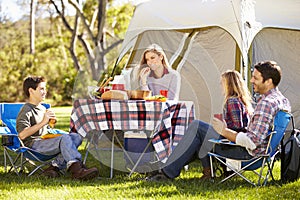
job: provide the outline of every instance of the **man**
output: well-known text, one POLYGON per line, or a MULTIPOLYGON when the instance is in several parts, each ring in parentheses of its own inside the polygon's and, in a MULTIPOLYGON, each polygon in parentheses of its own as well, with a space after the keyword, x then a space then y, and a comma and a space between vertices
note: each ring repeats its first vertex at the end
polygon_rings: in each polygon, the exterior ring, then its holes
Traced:
MULTIPOLYGON (((244 151, 238 152, 239 157, 245 158, 249 158, 265 151, 268 141, 267 133, 272 128, 273 120, 277 112, 282 109, 285 110, 290 111, 290 104, 287 98, 284 97, 277 87, 281 78, 281 70, 277 63, 272 61, 267 61, 256 64, 250 81, 253 85, 255 93, 256 92, 262 95, 257 104, 252 116, 246 132, 237 132, 227 128, 225 123, 215 118, 213 120, 213 126, 210 125, 201 121, 196 120, 192 122, 183 138, 174 150, 161 170, 162 173, 147 178, 146 180, 154 181, 166 179, 172 179, 178 177, 183 167, 194 159, 195 155, 199 157, 202 162, 209 162, 207 153, 212 149, 213 144, 207 140, 213 138, 218 139, 220 135, 244 147, 245 147, 244 151)), ((210 168, 204 166, 202 180, 210 179, 211 175, 210 168)))
POLYGON ((49 139, 41 139, 41 135, 47 133, 47 125, 51 119, 56 119, 55 115, 51 110, 47 110, 41 103, 45 98, 46 94, 46 79, 41 76, 29 76, 24 81, 23 86, 23 90, 28 100, 21 109, 18 115, 16 126, 20 138, 26 146, 36 150, 44 154, 53 155, 60 153, 49 168, 48 168, 43 172, 45 176, 52 177, 58 177, 60 169, 68 168, 72 175, 72 178, 83 180, 90 179, 98 176, 98 172, 97 168, 88 169, 83 166, 81 160, 81 155, 77 149, 82 142, 81 136, 75 133, 63 134, 61 136, 49 139))

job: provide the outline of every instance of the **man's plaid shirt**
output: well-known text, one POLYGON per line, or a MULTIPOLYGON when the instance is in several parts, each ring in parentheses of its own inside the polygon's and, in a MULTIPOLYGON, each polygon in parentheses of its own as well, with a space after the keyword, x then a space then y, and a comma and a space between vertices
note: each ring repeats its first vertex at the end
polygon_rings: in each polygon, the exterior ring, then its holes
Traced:
POLYGON ((253 141, 257 148, 250 152, 254 156, 264 152, 267 146, 268 140, 268 131, 272 129, 273 121, 276 114, 279 110, 285 110, 289 112, 291 111, 291 107, 288 99, 282 95, 278 88, 274 88, 269 91, 265 94, 263 94, 261 98, 258 102, 250 121, 247 131, 247 136, 253 141))

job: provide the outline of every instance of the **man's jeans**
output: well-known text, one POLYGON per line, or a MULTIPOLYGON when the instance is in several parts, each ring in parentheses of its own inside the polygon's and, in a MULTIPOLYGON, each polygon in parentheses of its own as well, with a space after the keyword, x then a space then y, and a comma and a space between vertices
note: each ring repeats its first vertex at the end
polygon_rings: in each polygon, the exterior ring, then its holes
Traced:
MULTIPOLYGON (((189 126, 182 139, 174 149, 167 161, 165 165, 163 166, 162 171, 170 178, 175 178, 180 175, 182 168, 189 163, 197 158, 200 158, 203 167, 205 168, 210 166, 209 158, 207 154, 212 150, 214 144, 208 141, 210 139, 219 139, 221 136, 215 131, 211 125, 202 121, 198 120, 194 120, 189 126)), ((242 152, 245 155, 249 155, 248 153, 242 152)))
POLYGON ((82 141, 82 139, 80 135, 76 133, 71 133, 67 134, 61 134, 63 135, 55 138, 41 140, 37 140, 33 143, 32 148, 33 149, 47 155, 53 155, 59 153, 60 153, 57 157, 53 162, 52 165, 56 166, 60 169, 63 169, 67 167, 67 162, 69 166, 73 162, 81 161, 81 155, 78 151, 77 148, 81 145, 82 141))

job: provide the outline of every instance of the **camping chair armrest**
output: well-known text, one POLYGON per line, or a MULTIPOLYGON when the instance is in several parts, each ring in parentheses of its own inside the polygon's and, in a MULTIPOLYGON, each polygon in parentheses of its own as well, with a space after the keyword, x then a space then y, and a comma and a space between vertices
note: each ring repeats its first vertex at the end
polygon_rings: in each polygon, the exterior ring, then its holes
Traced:
POLYGON ((241 146, 239 145, 234 142, 230 141, 227 139, 210 139, 207 141, 211 142, 215 144, 224 144, 236 146, 241 146))
POLYGON ((22 140, 18 137, 19 141, 20 141, 20 145, 21 147, 25 147, 25 146, 22 140))
POLYGON ((256 157, 270 157, 270 153, 266 154, 257 154, 256 157))
MULTIPOLYGON (((268 136, 272 137, 272 135, 276 133, 276 131, 269 131, 267 135, 268 136)), ((271 138, 270 137, 270 139, 271 139, 271 138)))
POLYGON ((10 129, 6 126, 0 126, 0 135, 16 135, 12 133, 11 133, 10 129))

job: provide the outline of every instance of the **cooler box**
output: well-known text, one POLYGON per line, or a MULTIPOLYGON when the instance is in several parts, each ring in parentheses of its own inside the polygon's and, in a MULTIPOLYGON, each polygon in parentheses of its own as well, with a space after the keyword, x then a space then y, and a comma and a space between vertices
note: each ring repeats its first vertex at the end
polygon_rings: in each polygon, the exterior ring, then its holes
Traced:
MULTIPOLYGON (((141 131, 134 131, 136 132, 130 131, 128 131, 124 133, 124 147, 127 153, 130 157, 134 164, 135 164, 147 146, 149 141, 145 132, 141 131)), ((146 150, 139 164, 140 165, 144 165, 154 160, 154 156, 153 147, 151 143, 148 148, 146 150)), ((124 156, 127 164, 132 165, 132 164, 126 155, 126 153, 124 156)))

